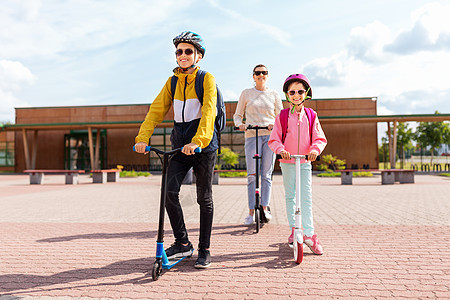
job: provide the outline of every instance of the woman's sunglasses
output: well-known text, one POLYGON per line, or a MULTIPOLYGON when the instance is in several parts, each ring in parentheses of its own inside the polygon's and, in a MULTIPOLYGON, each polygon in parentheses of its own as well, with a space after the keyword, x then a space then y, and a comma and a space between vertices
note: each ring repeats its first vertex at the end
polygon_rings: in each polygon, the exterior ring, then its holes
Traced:
POLYGON ((301 96, 305 94, 306 92, 307 91, 303 89, 301 90, 292 90, 288 91, 288 93, 290 96, 294 96, 297 93, 301 96))
MULTIPOLYGON (((193 54, 194 52, 193 50, 188 48, 189 49, 185 49, 184 51, 185 55, 189 55, 188 56, 193 54)), ((183 53, 183 49, 177 49, 175 52, 176 56, 181 56, 183 53)))
POLYGON ((254 75, 258 76, 262 74, 263 75, 268 75, 268 71, 254 71, 254 75))

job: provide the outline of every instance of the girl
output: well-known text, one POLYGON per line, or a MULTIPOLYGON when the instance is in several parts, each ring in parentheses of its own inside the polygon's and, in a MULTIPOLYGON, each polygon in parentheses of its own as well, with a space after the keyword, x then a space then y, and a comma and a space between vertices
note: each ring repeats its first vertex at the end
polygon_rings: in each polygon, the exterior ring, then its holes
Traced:
POLYGON ((282 172, 285 191, 286 206, 288 219, 291 230, 291 234, 288 239, 289 244, 293 244, 293 237, 295 222, 295 189, 296 175, 301 176, 301 202, 302 222, 304 237, 303 235, 304 242, 314 253, 319 255, 323 254, 323 249, 317 236, 314 232, 313 216, 312 212, 311 169, 311 161, 316 160, 317 156, 322 152, 326 145, 327 141, 316 114, 313 110, 307 112, 303 104, 307 99, 311 99, 312 95, 311 87, 308 78, 301 74, 292 74, 284 81, 283 90, 290 105, 286 112, 287 123, 282 118, 283 112, 277 115, 272 133, 269 140, 269 146, 275 154, 281 154, 280 164, 282 172), (309 161, 301 160, 301 174, 295 174, 295 161, 290 159, 290 153, 298 155, 308 155, 309 161))

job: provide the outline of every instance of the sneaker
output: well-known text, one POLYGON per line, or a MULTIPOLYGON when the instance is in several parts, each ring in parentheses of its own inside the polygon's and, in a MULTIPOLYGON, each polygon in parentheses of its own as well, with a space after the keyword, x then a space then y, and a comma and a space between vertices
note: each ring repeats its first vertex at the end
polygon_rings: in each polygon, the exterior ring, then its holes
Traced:
POLYGON ((177 258, 181 258, 185 256, 190 257, 192 256, 194 249, 191 243, 190 242, 186 245, 182 245, 181 243, 175 242, 169 247, 169 248, 165 250, 167 258, 170 260, 171 259, 177 258))
POLYGON ((211 258, 210 251, 205 249, 199 249, 198 253, 198 257, 194 266, 195 268, 200 269, 204 269, 210 267, 211 263, 211 258))
POLYGON ((323 249, 318 238, 316 234, 315 234, 311 237, 303 236, 304 242, 304 244, 306 244, 314 254, 318 255, 322 255, 323 253, 323 249))
POLYGON ((294 233, 295 227, 292 227, 292 230, 290 236, 288 237, 288 241, 289 245, 293 245, 294 239, 294 233))
POLYGON ((267 221, 268 222, 272 220, 272 216, 270 210, 268 209, 266 210, 264 210, 264 214, 267 221))
POLYGON ((254 216, 250 215, 248 215, 244 220, 244 225, 249 225, 253 224, 254 220, 254 216))

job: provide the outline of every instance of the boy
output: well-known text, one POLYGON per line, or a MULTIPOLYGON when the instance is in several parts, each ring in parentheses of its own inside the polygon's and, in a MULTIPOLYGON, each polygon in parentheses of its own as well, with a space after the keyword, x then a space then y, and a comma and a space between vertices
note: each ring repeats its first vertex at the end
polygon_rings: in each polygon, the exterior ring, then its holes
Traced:
POLYGON ((135 152, 148 154, 145 149, 156 125, 162 122, 172 104, 174 109, 174 126, 171 136, 172 149, 184 147, 182 151, 174 155, 169 165, 168 174, 166 211, 167 211, 175 238, 175 242, 166 251, 167 259, 193 255, 193 246, 189 240, 179 199, 179 195, 181 184, 188 171, 192 167, 196 176, 197 196, 197 202, 200 207, 200 231, 198 249, 198 258, 195 264, 195 268, 208 268, 211 263, 209 248, 213 217, 212 181, 218 146, 217 134, 214 127, 216 112, 217 93, 215 79, 210 73, 206 73, 203 84, 204 88, 203 103, 199 101, 195 91, 195 83, 196 75, 199 68, 195 65, 205 56, 205 49, 202 38, 196 33, 189 31, 185 31, 173 39, 178 67, 174 69, 174 75, 178 78, 174 95, 171 90, 171 77, 167 81, 163 88, 152 104, 135 140, 135 152), (194 149, 201 147, 201 153, 194 153, 194 149))

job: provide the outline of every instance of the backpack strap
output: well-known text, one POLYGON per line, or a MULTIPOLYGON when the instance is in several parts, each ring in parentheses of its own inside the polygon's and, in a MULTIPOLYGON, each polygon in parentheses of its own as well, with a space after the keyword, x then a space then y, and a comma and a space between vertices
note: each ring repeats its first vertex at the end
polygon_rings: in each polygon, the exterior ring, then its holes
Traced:
POLYGON ((313 109, 305 107, 305 111, 309 122, 310 138, 310 143, 312 143, 312 136, 314 121, 315 123, 316 114, 313 109))
POLYGON ((171 79, 171 85, 172 101, 174 98, 175 92, 178 79, 178 77, 174 75, 173 75, 171 79))
POLYGON ((282 129, 282 142, 284 145, 284 143, 286 136, 288 126, 289 108, 287 108, 280 111, 280 121, 282 129))
MULTIPOLYGON (((289 108, 287 108, 280 111, 280 121, 282 129, 282 142, 284 145, 285 137, 286 139, 287 130, 288 126, 289 108)), ((309 123, 310 139, 310 143, 312 143, 312 134, 314 122, 315 122, 316 114, 313 109, 305 107, 304 106, 309 123)))
POLYGON ((198 98, 201 104, 203 105, 204 88, 203 84, 204 82, 204 78, 207 72, 203 70, 199 69, 197 72, 195 82, 195 90, 198 98))

